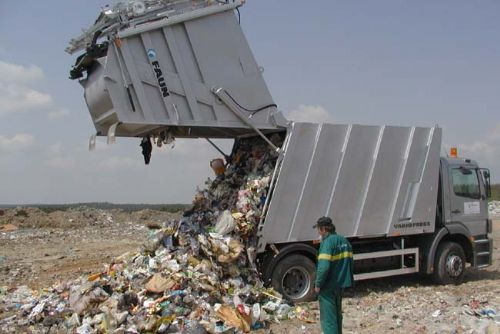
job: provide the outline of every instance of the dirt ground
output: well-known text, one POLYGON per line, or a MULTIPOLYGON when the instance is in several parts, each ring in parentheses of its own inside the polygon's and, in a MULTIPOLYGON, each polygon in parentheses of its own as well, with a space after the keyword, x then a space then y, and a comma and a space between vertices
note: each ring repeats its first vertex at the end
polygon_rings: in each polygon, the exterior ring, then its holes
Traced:
MULTIPOLYGON (((493 224, 494 253, 492 266, 479 270, 468 268, 464 284, 459 285, 439 286, 434 284, 430 279, 421 277, 417 275, 409 275, 358 282, 354 288, 346 291, 343 301, 344 327, 344 333, 402 333, 406 334, 415 333, 477 333, 500 334, 500 219, 496 219, 493 224), (477 310, 493 309, 497 315, 494 320, 487 320, 483 317, 470 315, 471 308, 477 310)), ((319 321, 309 324, 295 319, 271 326, 272 333, 294 334, 302 333, 321 334, 319 321)), ((318 302, 305 305, 314 310, 318 310, 318 302)))
POLYGON ((112 259, 126 252, 137 250, 146 239, 150 230, 148 227, 160 226, 161 223, 170 219, 180 217, 180 213, 176 214, 149 210, 143 210, 129 214, 120 210, 107 211, 83 208, 83 209, 70 212, 57 211, 50 214, 45 214, 37 209, 23 209, 27 216, 23 212, 20 216, 11 210, 7 211, 0 219, 19 228, 9 232, 0 232, 0 286, 11 288, 25 284, 34 289, 51 286, 56 281, 76 278, 84 274, 89 274, 103 271, 103 264, 111 263, 112 259))
MULTIPOLYGON (((50 286, 55 282, 102 271, 103 265, 111 263, 113 258, 127 252, 135 252, 146 239, 151 227, 179 215, 155 212, 148 210, 130 215, 121 211, 108 212, 83 209, 73 217, 64 213, 47 215, 37 221, 30 220, 30 216, 41 216, 40 212, 30 209, 17 216, 11 212, 4 212, 0 217, 0 242, 0 286, 5 286, 9 289, 22 285, 37 289, 50 286)), ((360 282, 355 289, 346 292, 343 304, 345 333, 499 333, 500 319, 500 219, 494 222, 494 256, 493 265, 483 270, 468 269, 465 283, 458 286, 437 286, 418 276, 404 276, 360 282), (498 316, 494 319, 486 319, 478 314, 481 309, 493 309, 498 316)), ((297 306, 309 310, 316 317, 315 322, 309 323, 294 319, 275 324, 256 333, 312 333, 321 333, 319 326, 319 312, 317 302, 297 306)))

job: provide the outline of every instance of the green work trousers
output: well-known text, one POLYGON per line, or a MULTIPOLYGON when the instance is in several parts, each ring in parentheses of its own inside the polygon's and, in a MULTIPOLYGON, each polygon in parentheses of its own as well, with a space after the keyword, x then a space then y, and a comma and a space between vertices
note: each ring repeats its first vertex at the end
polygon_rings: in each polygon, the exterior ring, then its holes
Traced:
POLYGON ((320 309, 320 317, 321 327, 323 334, 342 334, 342 291, 320 290, 318 297, 320 309))

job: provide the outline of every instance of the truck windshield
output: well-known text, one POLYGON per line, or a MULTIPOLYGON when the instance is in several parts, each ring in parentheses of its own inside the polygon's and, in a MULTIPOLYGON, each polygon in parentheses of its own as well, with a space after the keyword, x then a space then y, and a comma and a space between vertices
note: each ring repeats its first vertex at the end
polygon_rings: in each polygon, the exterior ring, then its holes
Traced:
POLYGON ((475 199, 480 199, 480 189, 479 182, 476 171, 471 169, 457 168, 453 168, 452 170, 453 188, 454 192, 457 196, 470 198, 475 199))

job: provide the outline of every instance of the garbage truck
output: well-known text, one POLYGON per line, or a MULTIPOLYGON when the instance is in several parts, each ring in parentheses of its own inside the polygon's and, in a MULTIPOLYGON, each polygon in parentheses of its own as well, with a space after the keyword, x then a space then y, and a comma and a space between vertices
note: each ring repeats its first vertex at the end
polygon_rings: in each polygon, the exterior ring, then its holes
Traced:
POLYGON ((414 273, 431 275, 436 282, 445 284, 462 282, 467 264, 478 269, 490 265, 492 260, 492 222, 488 217, 488 198, 490 194, 490 172, 473 160, 452 155, 441 156, 442 129, 437 126, 428 127, 327 124, 288 121, 278 109, 263 78, 263 70, 257 63, 239 24, 239 9, 245 2, 241 0, 223 1, 198 0, 194 1, 146 0, 121 3, 103 9, 95 23, 71 41, 66 51, 73 54, 81 51, 70 73, 72 79, 79 79, 96 132, 91 138, 91 147, 95 142, 95 136, 107 136, 110 143, 116 136, 144 138, 154 136, 167 142, 172 138, 241 138, 257 136, 265 140, 279 155, 271 180, 257 231, 257 260, 263 279, 291 300, 306 301, 314 298, 314 277, 319 235, 312 227, 319 217, 328 216, 333 219, 337 232, 348 237, 353 247, 356 280, 414 273), (268 139, 272 133, 281 133, 285 139, 283 145, 276 146, 268 139))

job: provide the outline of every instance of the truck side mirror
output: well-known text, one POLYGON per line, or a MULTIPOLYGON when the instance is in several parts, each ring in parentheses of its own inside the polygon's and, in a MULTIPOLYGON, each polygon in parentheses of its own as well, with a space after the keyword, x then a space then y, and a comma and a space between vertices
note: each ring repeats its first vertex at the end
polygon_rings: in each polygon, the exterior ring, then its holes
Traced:
POLYGON ((486 195, 489 198, 491 198, 491 190, 490 175, 490 171, 487 169, 481 169, 483 175, 483 179, 485 183, 486 195))

